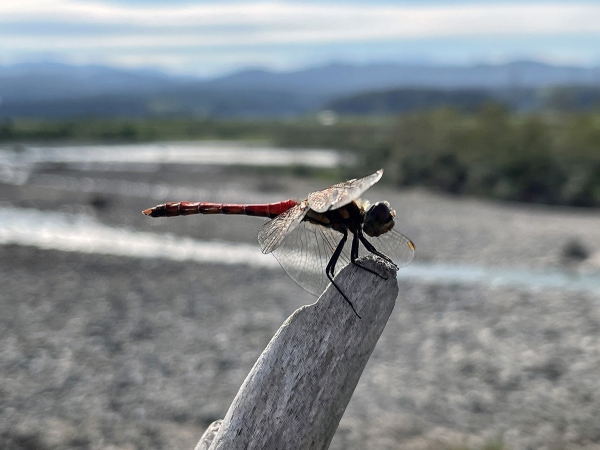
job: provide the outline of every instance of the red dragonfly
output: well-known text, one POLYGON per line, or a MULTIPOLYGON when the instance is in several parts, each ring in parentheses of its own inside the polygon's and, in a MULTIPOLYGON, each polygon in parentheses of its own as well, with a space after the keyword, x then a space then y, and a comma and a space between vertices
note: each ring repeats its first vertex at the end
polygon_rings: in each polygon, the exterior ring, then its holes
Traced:
POLYGON ((408 238, 394 230, 396 213, 386 201, 371 204, 358 198, 379 180, 383 173, 382 169, 368 176, 343 182, 310 194, 302 201, 289 200, 266 204, 233 204, 202 202, 168 202, 143 211, 145 215, 153 217, 167 217, 196 214, 237 214, 272 218, 260 230, 258 238, 263 254, 273 253, 285 271, 296 283, 315 296, 319 296, 331 282, 350 306, 356 315, 360 317, 350 300, 334 281, 336 266, 340 269, 351 263, 377 275, 382 276, 361 265, 357 259, 370 253, 380 257, 397 267, 405 266, 413 259, 415 246, 408 238), (348 242, 349 233, 353 238, 348 242))

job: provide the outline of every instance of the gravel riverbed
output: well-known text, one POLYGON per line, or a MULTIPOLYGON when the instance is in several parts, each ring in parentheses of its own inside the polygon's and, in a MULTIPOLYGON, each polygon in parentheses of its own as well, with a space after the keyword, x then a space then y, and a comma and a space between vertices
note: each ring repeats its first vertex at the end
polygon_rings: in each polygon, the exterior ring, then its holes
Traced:
MULTIPOLYGON (((223 416, 250 368, 285 318, 302 305, 315 301, 281 271, 241 265, 224 265, 68 252, 5 244, 0 250, 0 449, 130 449, 193 448, 207 425, 223 416)), ((585 291, 402 280, 395 309, 340 424, 331 449, 413 449, 482 448, 493 445, 516 449, 600 448, 600 297, 596 291, 585 291)), ((600 271, 600 215, 594 211, 521 206, 448 197, 416 191, 404 192, 372 188, 369 199, 387 198, 400 214, 399 229, 417 243, 417 262, 531 269, 561 269, 574 275, 600 271), (568 250, 579 245, 584 253, 568 250)), ((224 169, 194 172, 170 168, 158 173, 71 170, 67 167, 47 167, 34 174, 22 185, 0 184, 0 200, 4 205, 88 214, 106 225, 213 240, 254 243, 261 224, 259 219, 215 216, 150 221, 140 211, 161 201, 154 194, 108 192, 120 182, 164 184, 167 195, 197 189, 204 197, 184 200, 235 201, 236 190, 243 201, 269 201, 300 196, 324 186, 320 181, 233 174, 224 169)))

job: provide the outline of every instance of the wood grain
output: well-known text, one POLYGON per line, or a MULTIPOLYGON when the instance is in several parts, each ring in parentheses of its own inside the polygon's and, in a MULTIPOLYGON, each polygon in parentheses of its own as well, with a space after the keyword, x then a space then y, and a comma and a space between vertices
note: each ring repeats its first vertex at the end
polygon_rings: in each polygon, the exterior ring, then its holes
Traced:
POLYGON ((382 332, 393 309, 398 292, 395 270, 379 259, 367 258, 359 262, 383 275, 384 279, 354 265, 347 266, 336 278, 336 282, 352 300, 362 319, 357 317, 335 288, 329 286, 316 303, 300 308, 286 320, 266 348, 245 380, 221 424, 212 424, 195 449, 225 450, 240 449, 327 449, 365 366, 382 332))

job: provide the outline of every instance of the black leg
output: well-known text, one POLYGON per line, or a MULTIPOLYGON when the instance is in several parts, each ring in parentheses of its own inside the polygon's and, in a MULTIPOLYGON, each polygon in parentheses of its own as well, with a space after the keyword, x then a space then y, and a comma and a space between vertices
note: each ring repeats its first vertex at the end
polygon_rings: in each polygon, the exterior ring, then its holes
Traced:
POLYGON ((356 232, 353 232, 353 236, 351 256, 351 262, 362 269, 371 273, 387 281, 387 276, 383 276, 377 272, 373 270, 358 263, 356 260, 358 258, 359 246, 359 239, 363 235, 359 235, 360 231, 356 232))
POLYGON ((376 250, 374 246, 364 237, 361 230, 358 230, 358 235, 360 239, 360 240, 368 251, 378 256, 387 261, 393 265, 398 269, 398 266, 387 256, 383 254, 376 250))
POLYGON ((350 306, 355 314, 360 320, 361 316, 357 312, 352 303, 345 294, 340 288, 334 281, 333 277, 335 274, 335 266, 340 255, 347 240, 348 235, 347 230, 343 230, 343 235, 326 268, 326 274, 328 278, 332 284, 342 296, 345 300, 350 306))

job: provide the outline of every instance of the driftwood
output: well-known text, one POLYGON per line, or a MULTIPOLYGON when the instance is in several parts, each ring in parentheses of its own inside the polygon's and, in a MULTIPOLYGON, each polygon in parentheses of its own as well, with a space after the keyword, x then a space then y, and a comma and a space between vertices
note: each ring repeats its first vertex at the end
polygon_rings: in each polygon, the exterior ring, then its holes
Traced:
POLYGON ((357 317, 335 288, 330 285, 315 304, 302 307, 292 314, 281 327, 261 355, 244 382, 223 420, 213 423, 202 437, 195 450, 272 449, 327 449, 366 364, 382 332, 393 309, 398 292, 395 270, 379 259, 366 258, 360 261, 365 266, 382 274, 385 279, 353 265, 344 268, 336 278, 336 282, 352 301, 362 319, 357 317))

